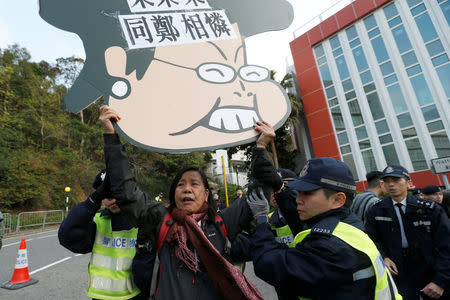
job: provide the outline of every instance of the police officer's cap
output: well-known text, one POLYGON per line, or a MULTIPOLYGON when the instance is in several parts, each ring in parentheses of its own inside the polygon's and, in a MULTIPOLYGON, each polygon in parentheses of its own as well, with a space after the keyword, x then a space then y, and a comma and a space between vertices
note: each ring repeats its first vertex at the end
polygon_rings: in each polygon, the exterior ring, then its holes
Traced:
POLYGON ((292 170, 281 168, 279 168, 276 170, 282 181, 293 181, 298 179, 298 177, 295 172, 292 171, 292 170))
POLYGON ((440 192, 441 191, 439 187, 434 185, 430 185, 425 187, 421 190, 422 192, 422 194, 428 195, 440 192))
POLYGON ((404 177, 408 179, 410 179, 410 176, 408 170, 402 166, 398 165, 393 165, 386 167, 383 171, 382 178, 389 177, 395 177, 400 178, 404 177))
POLYGON ((346 164, 338 160, 331 158, 314 158, 309 160, 299 175, 299 179, 292 182, 287 185, 289 188, 299 191, 310 191, 322 188, 326 188, 337 191, 354 194, 356 192, 356 188, 352 172, 346 164))
POLYGON ((415 195, 422 194, 422 189, 420 188, 416 188, 412 190, 412 195, 415 195))

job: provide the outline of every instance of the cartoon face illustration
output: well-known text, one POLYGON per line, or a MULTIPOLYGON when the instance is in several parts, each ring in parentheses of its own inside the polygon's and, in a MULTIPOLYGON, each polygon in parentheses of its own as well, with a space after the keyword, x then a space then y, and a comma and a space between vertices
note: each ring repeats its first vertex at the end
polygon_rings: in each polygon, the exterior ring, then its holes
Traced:
POLYGON ((91 29, 95 27, 95 35, 77 22, 78 27, 55 13, 53 5, 62 10, 61 3, 69 0, 40 0, 42 17, 58 27, 77 32, 84 41, 87 59, 84 69, 64 100, 65 107, 72 111, 80 110, 100 96, 104 96, 107 104, 119 113, 122 120, 115 125, 120 135, 133 144, 153 151, 177 153, 227 147, 250 142, 256 140, 253 124, 265 120, 277 129, 281 126, 290 114, 290 102, 285 92, 279 84, 270 79, 270 71, 261 66, 247 64, 244 37, 265 31, 285 28, 292 20, 290 5, 284 0, 209 0, 212 9, 224 9, 230 20, 213 23, 211 15, 224 16, 222 11, 182 14, 140 15, 132 15, 133 7, 144 2, 133 0, 110 0, 109 4, 83 1, 84 9, 93 9, 91 29), (261 4, 267 4, 267 18, 260 18, 261 26, 255 23, 253 13, 244 10, 254 5, 256 10, 261 4), (162 42, 154 47, 133 49, 139 37, 142 41, 145 35, 145 42, 162 42), (281 8, 284 13, 288 12, 287 21, 276 21, 277 14, 270 12, 281 8), (192 40, 178 44, 170 42, 184 37, 192 40), (180 17, 180 23, 176 24, 175 17, 180 17), (185 31, 179 28, 184 21, 185 31), (228 33, 227 39, 219 37, 228 33), (200 37, 209 37, 203 42, 200 37), (108 4, 111 9, 103 9, 108 4), (155 31, 150 31, 150 24, 155 31), (105 36, 98 35, 105 31, 105 36))

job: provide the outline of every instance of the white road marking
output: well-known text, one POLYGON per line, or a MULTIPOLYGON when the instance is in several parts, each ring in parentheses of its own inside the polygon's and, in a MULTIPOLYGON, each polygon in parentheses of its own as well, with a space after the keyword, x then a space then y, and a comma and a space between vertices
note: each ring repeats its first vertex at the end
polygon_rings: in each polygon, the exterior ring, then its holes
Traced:
POLYGON ((29 275, 31 275, 43 270, 44 270, 50 267, 65 261, 69 259, 71 259, 71 257, 67 257, 65 258, 60 260, 45 266, 31 272, 29 272, 29 275))
POLYGON ((83 254, 76 254, 75 257, 85 255, 83 254))
MULTIPOLYGON (((31 236, 35 235, 46 234, 53 232, 57 232, 59 230, 48 230, 50 231, 37 232, 39 233, 34 233, 27 235, 21 236, 24 237, 31 236)), ((10 239, 14 239, 18 238, 18 236, 14 236, 14 237, 3 238, 4 241, 10 239)))
MULTIPOLYGON (((9 244, 3 245, 3 247, 6 247, 19 244, 22 242, 20 241, 17 242, 9 244)), ((34 240, 33 238, 29 239, 26 239, 26 242, 34 240)))
POLYGON ((36 240, 45 238, 49 237, 53 237, 58 235, 56 234, 52 235, 49 235, 35 238, 37 239, 36 240))

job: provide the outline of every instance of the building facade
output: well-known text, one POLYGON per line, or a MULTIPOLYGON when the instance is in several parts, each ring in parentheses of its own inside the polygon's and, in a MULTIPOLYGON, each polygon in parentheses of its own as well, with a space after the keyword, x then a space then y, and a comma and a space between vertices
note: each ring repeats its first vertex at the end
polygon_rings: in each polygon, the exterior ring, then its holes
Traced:
POLYGON ((398 164, 405 166, 410 172, 415 185, 421 187, 429 184, 444 185, 443 176, 433 174, 430 169, 430 159, 450 156, 450 63, 448 57, 450 53, 450 0, 355 0, 297 38, 290 45, 314 151, 315 157, 332 157, 345 161, 350 167, 358 183, 358 191, 365 188, 365 174, 370 171, 383 169, 387 164, 398 164))

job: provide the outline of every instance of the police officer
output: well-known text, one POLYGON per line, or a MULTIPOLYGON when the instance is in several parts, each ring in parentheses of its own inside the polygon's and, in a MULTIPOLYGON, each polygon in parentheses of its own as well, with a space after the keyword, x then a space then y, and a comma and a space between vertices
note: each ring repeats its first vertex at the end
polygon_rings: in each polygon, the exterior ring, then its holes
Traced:
POLYGON ((59 228, 58 237, 61 245, 75 253, 92 253, 89 265, 89 284, 85 295, 94 299, 141 299, 140 290, 135 286, 131 274, 132 261, 136 251, 137 228, 133 228, 120 213, 120 208, 115 204, 116 200, 109 197, 108 190, 104 182, 106 174, 103 170, 97 176, 93 186, 97 190, 89 196, 87 200, 76 205, 70 212, 59 228), (107 209, 98 212, 102 202, 107 209))
MULTIPOLYGON (((248 197, 248 202, 258 224, 251 238, 253 245, 252 251, 255 274, 283 292, 284 299, 296 299, 300 298, 323 299, 401 299, 396 290, 395 286, 383 264, 381 257, 375 245, 362 230, 364 224, 348 209, 356 189, 352 173, 346 164, 331 158, 315 158, 308 161, 300 174, 299 179, 288 184, 286 189, 296 190, 298 194, 296 199, 299 218, 308 224, 309 229, 298 233, 294 240, 295 248, 288 248, 276 242, 270 230, 267 213, 268 209, 264 209, 264 194, 253 190, 248 197)), ((258 124, 260 134, 275 137, 268 124, 258 124)), ((271 141, 258 138, 258 142, 267 141, 271 141)))
POLYGON ((389 196, 379 201, 369 210, 366 220, 366 229, 369 235, 376 244, 384 259, 385 265, 393 275, 401 294, 407 299, 417 299, 421 296, 425 299, 436 299, 442 296, 444 290, 449 288, 450 280, 450 223, 442 209, 432 201, 416 197, 408 193, 408 188, 411 184, 410 176, 407 170, 401 166, 392 165, 387 167, 383 171, 382 179, 389 196))

